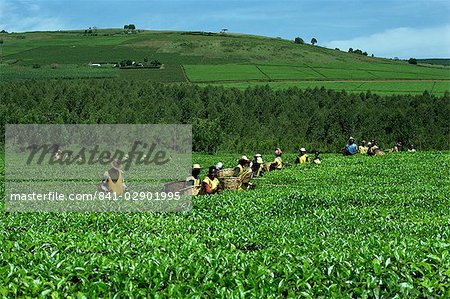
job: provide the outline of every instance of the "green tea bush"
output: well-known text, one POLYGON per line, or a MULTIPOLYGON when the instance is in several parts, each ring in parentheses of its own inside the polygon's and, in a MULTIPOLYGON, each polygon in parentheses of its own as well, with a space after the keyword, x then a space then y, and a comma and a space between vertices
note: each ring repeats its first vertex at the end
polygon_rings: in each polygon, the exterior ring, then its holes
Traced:
MULTIPOLYGON (((267 173, 265 177, 256 180, 257 189, 246 192, 225 191, 222 195, 195 197, 193 211, 184 213, 2 213, 0 224, 0 297, 87 297, 253 297, 328 298, 332 297, 381 298, 445 298, 450 296, 450 212, 449 205, 450 183, 450 152, 418 152, 412 153, 394 153, 381 157, 324 155, 321 165, 296 165, 277 172, 267 173)), ((205 167, 219 160, 232 167, 239 155, 195 155, 194 160, 205 167)), ((287 161, 295 155, 286 155, 287 161)))

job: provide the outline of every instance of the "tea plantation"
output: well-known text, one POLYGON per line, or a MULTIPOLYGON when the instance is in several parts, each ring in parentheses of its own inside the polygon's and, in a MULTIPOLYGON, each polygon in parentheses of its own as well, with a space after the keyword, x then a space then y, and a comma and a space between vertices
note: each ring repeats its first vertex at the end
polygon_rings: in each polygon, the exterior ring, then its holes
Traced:
MULTIPOLYGON (((7 213, 2 200, 0 219, 0 297, 88 298, 105 297, 210 297, 235 298, 254 297, 327 298, 331 297, 380 298, 450 298, 450 151, 440 152, 393 153, 381 157, 324 155, 321 165, 300 165, 269 173, 257 182, 256 190, 244 192, 225 192, 220 195, 193 198, 193 210, 185 213, 7 213)), ((220 160, 227 166, 234 166, 237 155, 194 155, 193 160, 206 168, 220 160)), ((4 183, 4 159, 3 154, 0 167, 4 183)), ((284 160, 291 161, 295 155, 285 155, 284 160)), ((4 199, 4 184, 0 195, 4 199)))

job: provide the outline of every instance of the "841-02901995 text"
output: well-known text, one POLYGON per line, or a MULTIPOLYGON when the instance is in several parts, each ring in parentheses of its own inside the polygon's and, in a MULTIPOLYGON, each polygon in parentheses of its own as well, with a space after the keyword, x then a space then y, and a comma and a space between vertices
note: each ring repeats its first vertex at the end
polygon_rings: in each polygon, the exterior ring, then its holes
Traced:
POLYGON ((95 200, 106 201, 110 200, 115 201, 119 200, 136 201, 165 201, 180 200, 181 196, 180 192, 152 192, 148 191, 132 192, 124 192, 123 194, 119 194, 110 192, 102 192, 96 191, 93 193, 73 193, 67 194, 58 192, 36 193, 14 193, 9 195, 9 200, 14 201, 97 201, 95 200))

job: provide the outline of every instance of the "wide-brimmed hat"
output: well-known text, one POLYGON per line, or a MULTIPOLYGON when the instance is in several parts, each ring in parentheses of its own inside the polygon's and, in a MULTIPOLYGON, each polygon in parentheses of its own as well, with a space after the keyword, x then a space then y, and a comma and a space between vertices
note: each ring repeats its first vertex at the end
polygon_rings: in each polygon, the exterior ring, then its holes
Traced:
POLYGON ((241 156, 242 157, 238 160, 241 161, 246 161, 250 162, 250 160, 246 157, 248 156, 245 155, 241 156))
POLYGON ((306 149, 302 147, 302 149, 301 147, 299 151, 302 152, 306 152, 306 149))
POLYGON ((200 164, 193 164, 193 167, 191 168, 196 169, 201 169, 201 168, 200 164))
POLYGON ((120 170, 121 168, 121 161, 119 159, 115 159, 111 162, 111 166, 115 169, 120 170))
POLYGON ((221 169, 223 167, 223 163, 222 162, 218 162, 215 167, 217 168, 215 169, 221 169))
POLYGON ((254 157, 259 158, 257 157, 262 157, 262 155, 260 154, 255 154, 254 157))
POLYGON ((263 161, 261 157, 257 157, 256 161, 258 164, 262 164, 263 162, 263 161))
POLYGON ((354 137, 350 137, 349 140, 355 140, 354 137))

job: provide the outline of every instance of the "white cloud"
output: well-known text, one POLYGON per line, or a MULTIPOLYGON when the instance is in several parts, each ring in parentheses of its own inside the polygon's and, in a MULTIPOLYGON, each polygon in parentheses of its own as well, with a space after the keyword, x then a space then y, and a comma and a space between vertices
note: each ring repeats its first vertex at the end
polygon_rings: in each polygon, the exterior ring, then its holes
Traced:
POLYGON ((450 58, 450 24, 438 27, 420 29, 404 27, 392 29, 382 32, 363 37, 358 37, 348 40, 337 40, 324 43, 327 48, 338 48, 345 51, 351 48, 356 49, 360 49, 376 56, 390 58, 397 57, 405 59, 412 57, 419 58, 450 58))
POLYGON ((26 1, 16 1, 0 0, 0 29, 12 32, 30 31, 49 30, 56 30, 65 29, 64 21, 61 18, 53 16, 47 16, 39 13, 40 9, 39 5, 26 1))

